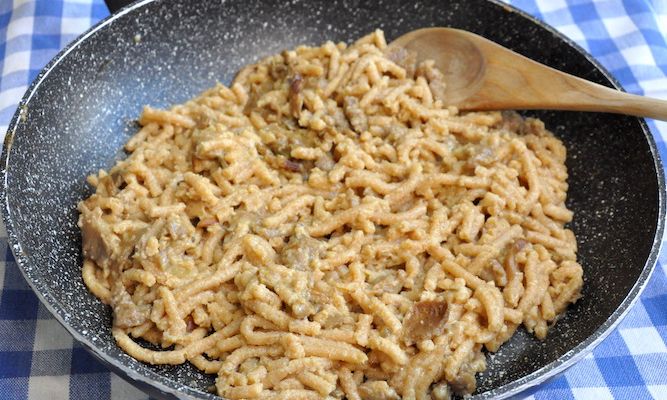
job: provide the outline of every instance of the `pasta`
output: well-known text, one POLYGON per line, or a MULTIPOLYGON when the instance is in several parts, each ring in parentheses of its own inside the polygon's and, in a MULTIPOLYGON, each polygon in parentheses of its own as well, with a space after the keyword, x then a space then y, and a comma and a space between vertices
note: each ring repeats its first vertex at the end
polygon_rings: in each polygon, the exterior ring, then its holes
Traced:
POLYGON ((453 394, 470 394, 476 389, 475 374, 485 369, 485 351, 495 351, 522 325, 541 340, 567 306, 578 299, 583 280, 574 234, 564 226, 574 215, 565 205, 567 189, 564 146, 537 120, 501 112, 463 113, 443 106, 439 88, 446 84, 431 61, 415 65, 409 55, 387 48, 383 34, 378 30, 350 45, 328 42, 319 47, 300 46, 241 69, 230 88, 220 84, 190 101, 165 111, 145 107, 139 121, 141 129, 124 147, 130 155, 110 169, 88 177, 96 192, 79 204, 84 257, 82 276, 90 291, 114 309, 113 333, 118 345, 132 357, 150 364, 191 363, 204 372, 217 375, 216 393, 230 399, 252 398, 447 399, 453 394))

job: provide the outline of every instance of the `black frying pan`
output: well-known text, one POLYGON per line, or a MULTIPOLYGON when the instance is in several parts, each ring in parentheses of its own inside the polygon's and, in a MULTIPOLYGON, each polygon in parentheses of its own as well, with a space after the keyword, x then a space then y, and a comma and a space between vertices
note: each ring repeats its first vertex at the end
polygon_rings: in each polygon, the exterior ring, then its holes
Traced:
MULTIPOLYGON (((215 398, 205 390, 214 380, 190 366, 148 366, 129 357, 115 345, 110 334, 111 311, 87 291, 81 279, 81 249, 75 204, 90 194, 83 177, 100 168, 108 168, 122 155, 121 146, 137 129, 134 121, 144 104, 163 107, 182 102, 219 81, 228 83, 240 66, 301 43, 318 44, 328 39, 350 41, 378 27, 384 29, 389 40, 412 29, 429 26, 451 26, 476 32, 543 63, 603 85, 619 86, 597 62, 554 30, 503 4, 485 0, 423 0, 405 3, 399 0, 310 0, 306 1, 230 0, 226 1, 144 0, 103 21, 61 52, 39 75, 26 94, 6 136, 1 165, 3 212, 12 248, 22 272, 44 304, 75 338, 116 372, 157 397, 215 398)), ((640 294, 654 266, 663 229, 665 206, 663 171, 654 142, 643 120, 618 115, 562 112, 530 112, 540 118, 565 142, 569 153, 570 188, 568 206, 576 211, 572 228, 579 239, 579 259, 585 270, 584 295, 557 324, 542 343, 521 330, 488 363, 488 370, 480 375, 477 398, 507 397, 559 373, 587 353, 608 334, 640 294)))

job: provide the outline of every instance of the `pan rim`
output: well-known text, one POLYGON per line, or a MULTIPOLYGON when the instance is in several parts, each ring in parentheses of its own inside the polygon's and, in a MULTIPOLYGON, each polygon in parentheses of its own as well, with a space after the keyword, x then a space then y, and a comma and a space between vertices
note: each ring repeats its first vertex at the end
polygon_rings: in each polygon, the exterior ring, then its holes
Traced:
MULTIPOLYGON (((0 178, 2 187, 0 191, 0 201, 9 244, 21 273, 40 301, 54 317, 73 337, 96 357, 115 371, 134 381, 148 386, 161 392, 178 398, 207 399, 220 398, 182 384, 146 368, 139 370, 129 369, 117 359, 104 352, 70 325, 62 314, 66 309, 46 290, 40 290, 29 265, 37 265, 24 250, 18 239, 12 220, 12 215, 7 194, 11 152, 14 137, 21 123, 22 110, 28 105, 40 86, 48 77, 55 67, 90 37, 123 16, 149 4, 164 0, 140 0, 105 18, 87 30, 58 53, 39 73, 25 92, 9 125, 0 159, 0 178)), ((638 118, 639 125, 650 150, 656 173, 658 193, 658 212, 656 225, 650 252, 637 280, 616 310, 590 336, 573 348, 550 363, 531 373, 504 385, 476 395, 472 399, 506 398, 522 392, 558 375, 587 355, 613 331, 637 301, 648 283, 657 263, 665 227, 665 173, 655 140, 645 120, 638 118)), ((501 7, 526 19, 545 30, 586 58, 616 89, 624 90, 622 86, 611 73, 583 48, 551 26, 512 6, 497 0, 485 0, 485 2, 501 7)))

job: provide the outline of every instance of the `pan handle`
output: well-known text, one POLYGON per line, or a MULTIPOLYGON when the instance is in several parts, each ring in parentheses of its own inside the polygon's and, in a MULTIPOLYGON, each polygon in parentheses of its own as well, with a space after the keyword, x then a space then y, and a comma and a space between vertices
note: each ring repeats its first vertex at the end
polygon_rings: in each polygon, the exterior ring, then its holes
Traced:
POLYGON ((111 14, 115 13, 116 12, 122 8, 134 2, 134 0, 104 0, 111 14))

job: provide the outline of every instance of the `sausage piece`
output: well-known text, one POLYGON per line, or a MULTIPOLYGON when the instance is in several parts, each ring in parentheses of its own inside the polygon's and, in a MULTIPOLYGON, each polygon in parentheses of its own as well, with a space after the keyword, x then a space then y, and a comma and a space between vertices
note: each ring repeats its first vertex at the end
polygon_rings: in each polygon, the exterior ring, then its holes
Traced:
POLYGON ((403 326, 403 334, 404 338, 410 341, 415 342, 428 339, 434 336, 442 334, 448 315, 448 307, 445 301, 428 300, 419 302, 414 304, 412 309, 406 316, 403 326))

